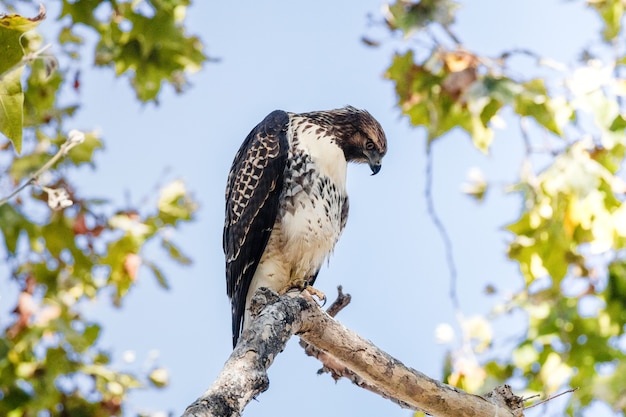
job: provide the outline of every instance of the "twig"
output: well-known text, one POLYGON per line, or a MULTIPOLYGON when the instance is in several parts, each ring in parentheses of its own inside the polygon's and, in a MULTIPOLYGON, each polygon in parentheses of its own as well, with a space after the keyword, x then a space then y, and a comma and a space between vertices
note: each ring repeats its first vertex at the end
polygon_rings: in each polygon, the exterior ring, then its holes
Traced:
POLYGON ((57 153, 46 163, 34 173, 30 175, 29 179, 10 194, 0 200, 0 206, 5 204, 20 192, 30 185, 35 184, 38 179, 42 174, 50 169, 58 160, 67 155, 70 150, 77 145, 83 142, 85 138, 83 133, 75 130, 71 130, 68 135, 68 138, 61 146, 57 153))
MULTIPOLYGON (((561 396, 566 394, 575 392, 580 388, 578 387, 570 389, 569 389, 563 392, 556 394, 536 403, 529 406, 525 407, 525 409, 529 409, 534 407, 545 403, 561 396)), ((523 400, 527 400, 534 397, 530 397, 526 399, 523 400)))
POLYGON ((527 119, 524 117, 520 117, 519 120, 519 125, 522 138, 524 143, 526 156, 528 159, 532 153, 533 149, 532 148, 530 137, 528 130, 528 126, 527 119))
MULTIPOLYGON (((614 62, 618 62, 623 55, 620 50, 620 43, 617 38, 612 42, 612 48, 614 56, 614 62)), ((624 111, 624 105, 625 101, 623 96, 619 94, 615 95, 618 107, 622 113, 624 111)), ((621 65, 614 65, 613 75, 616 80, 620 80, 620 73, 621 65)))
POLYGON ((505 60, 512 56, 513 55, 525 55, 535 59, 535 60, 540 61, 542 58, 539 54, 529 49, 523 48, 515 48, 504 52, 498 57, 495 59, 501 60, 505 60))
POLYGON ((447 265, 449 270, 449 274, 450 286, 449 293, 453 307, 458 316, 461 309, 456 289, 457 283, 457 272, 453 253, 452 242, 446 229, 438 215, 434 206, 433 189, 433 157, 432 146, 428 145, 427 153, 425 195, 427 206, 427 211, 443 242, 447 265))
POLYGON ((462 43, 455 33, 454 34, 450 28, 449 29, 448 25, 442 25, 443 28, 445 32, 453 41, 458 48, 460 45, 461 47, 462 43))
POLYGON ((51 44, 47 44, 37 51, 31 53, 25 54, 19 62, 12 67, 6 70, 0 74, 0 80, 2 80, 5 76, 14 71, 27 64, 40 58, 40 54, 41 55, 53 45, 51 44))
POLYGON ((337 314, 351 302, 351 294, 343 294, 343 289, 340 284, 337 288, 338 294, 336 300, 330 305, 326 311, 326 313, 332 317, 336 317, 337 314))

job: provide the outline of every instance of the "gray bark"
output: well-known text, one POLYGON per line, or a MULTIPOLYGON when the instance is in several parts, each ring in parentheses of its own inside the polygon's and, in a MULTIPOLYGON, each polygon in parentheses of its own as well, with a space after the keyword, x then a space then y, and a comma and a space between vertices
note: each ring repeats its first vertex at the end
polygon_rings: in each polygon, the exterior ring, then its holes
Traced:
POLYGON ((436 417, 523 417, 523 403, 521 398, 514 395, 507 386, 498 387, 484 397, 473 395, 430 378, 418 371, 407 367, 399 361, 350 330, 324 312, 306 292, 290 292, 280 297, 272 291, 262 288, 256 293, 253 301, 256 317, 244 333, 220 374, 207 391, 186 409, 182 417, 231 417, 240 416, 245 406, 256 396, 268 389, 269 381, 266 371, 292 335, 297 334, 308 344, 307 351, 322 360, 326 369, 330 369, 335 377, 347 377, 357 384, 390 399, 404 407, 423 411, 436 417))

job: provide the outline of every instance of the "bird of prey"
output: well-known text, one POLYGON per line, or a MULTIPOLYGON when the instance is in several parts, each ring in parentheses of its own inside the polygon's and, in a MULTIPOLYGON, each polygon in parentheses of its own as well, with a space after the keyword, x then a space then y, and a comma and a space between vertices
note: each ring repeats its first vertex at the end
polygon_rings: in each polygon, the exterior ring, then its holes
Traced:
POLYGON ((249 133, 235 157, 227 179, 223 248, 225 252, 227 291, 232 307, 232 339, 234 348, 241 333, 250 321, 249 305, 254 292, 261 287, 267 287, 281 294, 293 288, 303 289, 313 284, 324 261, 332 251, 346 223, 349 205, 346 190, 347 162, 368 163, 373 175, 381 170, 381 161, 387 150, 386 138, 382 127, 367 111, 348 106, 338 109, 297 114, 278 110, 271 113, 249 133))

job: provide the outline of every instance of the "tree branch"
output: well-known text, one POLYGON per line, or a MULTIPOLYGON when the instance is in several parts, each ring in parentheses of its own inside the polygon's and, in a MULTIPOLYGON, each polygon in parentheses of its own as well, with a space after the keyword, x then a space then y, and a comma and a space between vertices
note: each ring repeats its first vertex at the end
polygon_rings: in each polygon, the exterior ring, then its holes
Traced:
MULTIPOLYGON (((363 379, 349 369, 342 363, 338 361, 331 355, 321 350, 301 339, 299 344, 304 349, 306 354, 317 359, 323 364, 322 368, 318 370, 318 374, 329 373, 334 380, 336 381, 343 377, 346 378, 356 385, 362 388, 389 399, 403 408, 412 409, 410 405, 387 395, 376 387, 369 384, 363 379)), ((342 286, 337 286, 338 294, 337 298, 330 307, 326 310, 326 314, 334 318, 338 313, 350 303, 351 299, 350 294, 344 294, 342 290, 342 286)))
POLYGON ((421 373, 406 366, 347 328, 324 312, 306 292, 290 292, 280 297, 272 291, 262 288, 253 297, 253 314, 257 314, 250 326, 244 333, 220 374, 207 391, 185 410, 183 417, 239 416, 249 401, 268 388, 269 382, 266 372, 276 355, 280 353, 292 334, 298 334, 304 341, 331 359, 337 368, 345 368, 367 385, 375 388, 375 392, 405 407, 423 411, 434 416, 443 417, 471 416, 478 417, 521 417, 523 413, 522 399, 513 395, 508 387, 499 387, 490 393, 488 398, 470 394, 432 379, 421 373))
MULTIPOLYGON (((3 198, 0 198, 0 206, 4 205, 12 198, 29 186, 36 183, 41 175, 52 168, 55 163, 61 158, 66 156, 69 151, 74 147, 84 142, 85 138, 84 133, 74 129, 68 133, 68 138, 60 147, 56 154, 51 157, 47 162, 34 173, 30 175, 27 181, 17 188, 7 196, 3 198)), ((51 189, 43 189, 50 195, 51 189)), ((49 205, 52 206, 49 201, 49 205)))

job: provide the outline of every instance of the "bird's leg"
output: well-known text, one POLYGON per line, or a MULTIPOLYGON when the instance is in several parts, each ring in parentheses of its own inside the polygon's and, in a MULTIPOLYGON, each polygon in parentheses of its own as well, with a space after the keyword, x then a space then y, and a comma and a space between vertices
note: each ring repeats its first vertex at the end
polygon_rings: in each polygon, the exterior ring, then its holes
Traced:
POLYGON ((303 291, 305 291, 309 293, 309 294, 318 298, 322 304, 322 306, 324 306, 327 300, 327 298, 325 294, 321 291, 315 288, 309 284, 307 283, 304 288, 303 291))

